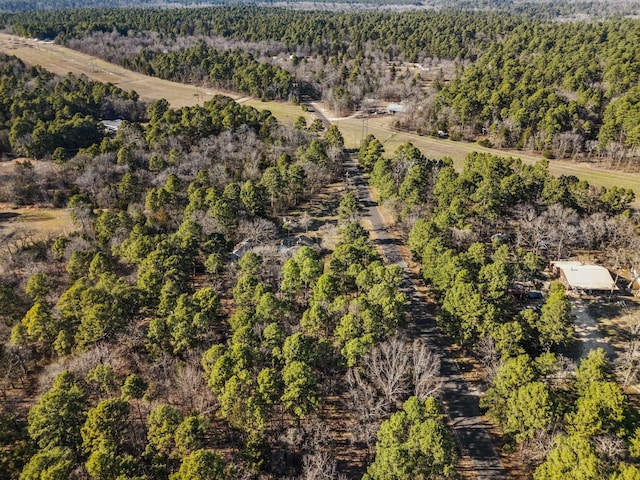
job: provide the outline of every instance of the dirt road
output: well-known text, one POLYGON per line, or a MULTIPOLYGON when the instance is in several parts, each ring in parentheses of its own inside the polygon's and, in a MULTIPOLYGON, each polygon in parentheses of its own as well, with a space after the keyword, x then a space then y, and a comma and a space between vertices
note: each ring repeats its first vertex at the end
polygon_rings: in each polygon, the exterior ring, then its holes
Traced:
POLYGON ((572 299, 572 311, 575 316, 575 333, 576 339, 582 343, 580 358, 584 358, 588 355, 589 351, 599 348, 603 348, 610 358, 614 356, 614 350, 611 344, 606 340, 605 336, 598 326, 598 321, 589 313, 587 303, 581 299, 572 299))
POLYGON ((419 336, 425 339, 430 347, 441 354, 441 375, 443 379, 443 398, 450 424, 457 439, 463 457, 470 462, 479 480, 499 480, 507 477, 481 417, 478 394, 471 389, 463 376, 447 341, 440 335, 436 323, 426 310, 425 301, 416 286, 420 279, 412 276, 398 246, 399 242, 391 234, 369 189, 356 164, 353 155, 345 165, 348 187, 355 190, 364 209, 363 220, 365 225, 369 226, 374 242, 384 256, 387 264, 395 264, 404 268, 407 281, 406 292, 410 300, 409 310, 419 336))

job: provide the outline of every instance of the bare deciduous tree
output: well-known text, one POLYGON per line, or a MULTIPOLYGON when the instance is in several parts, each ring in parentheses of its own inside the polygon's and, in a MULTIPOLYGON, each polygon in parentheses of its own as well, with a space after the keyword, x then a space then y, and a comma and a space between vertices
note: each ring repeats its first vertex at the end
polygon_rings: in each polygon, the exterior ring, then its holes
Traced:
POLYGON ((185 407, 190 411, 198 412, 205 415, 211 412, 214 402, 211 393, 204 380, 203 371, 196 359, 188 361, 185 365, 178 366, 175 375, 175 392, 177 403, 185 407))
POLYGON ((475 232, 470 228, 459 228, 453 225, 449 230, 451 235, 451 239, 458 248, 467 248, 473 243, 477 240, 478 236, 477 232, 475 232))
POLYGON ((545 238, 543 225, 539 221, 539 213, 534 208, 529 206, 529 207, 516 208, 516 215, 519 221, 519 227, 517 230, 517 245, 532 248, 537 255, 540 251, 545 244, 545 238))
POLYGON ((537 465, 544 461, 554 445, 555 432, 543 430, 536 430, 533 437, 525 440, 521 445, 521 457, 524 463, 533 464, 537 465))
POLYGON ((554 371, 546 375, 546 382, 554 389, 565 389, 569 386, 569 382, 573 381, 575 375, 576 365, 575 361, 564 355, 558 355, 557 358, 554 371))
POLYGON ((478 359, 481 361, 485 368, 484 374, 486 379, 490 379, 495 376, 500 365, 500 356, 495 345, 495 340, 490 336, 484 336, 476 342, 474 351, 478 359))
POLYGON ((373 348, 366 361, 366 368, 367 376, 372 382, 382 393, 389 407, 393 406, 405 396, 408 391, 409 387, 407 380, 411 361, 410 351, 402 340, 397 338, 393 338, 373 348))
POLYGON ((241 220, 238 226, 238 234, 243 238, 250 239, 257 245, 266 243, 276 238, 277 234, 277 229, 274 223, 264 218, 256 218, 252 220, 241 220))
POLYGON ((442 387, 442 380, 440 376, 441 360, 439 356, 428 348, 423 339, 416 339, 413 343, 412 362, 413 360, 413 373, 414 393, 416 397, 423 401, 428 397, 434 397, 438 395, 442 387))
POLYGON ((533 249, 536 254, 547 248, 555 247, 555 258, 560 259, 567 251, 568 247, 574 245, 579 239, 579 217, 574 210, 559 204, 551 204, 541 215, 532 208, 527 208, 519 213, 520 227, 518 231, 518 244, 527 246, 533 249))
POLYGON ((625 387, 636 383, 640 381, 640 312, 635 312, 627 314, 626 323, 626 336, 628 340, 619 354, 616 360, 615 365, 617 375, 620 382, 625 387))
POLYGON ((623 440, 614 435, 601 435, 593 438, 593 442, 598 456, 605 465, 609 467, 613 467, 619 464, 626 454, 626 446, 623 440))
POLYGON ((299 478, 299 480, 334 480, 336 477, 336 460, 331 456, 329 452, 321 450, 317 450, 304 456, 303 461, 302 474, 299 478))
MULTIPOLYGON (((8 343, 3 346, 2 356, 0 358, 0 385, 4 387, 10 385, 13 389, 15 381, 19 379, 23 382, 28 373, 29 350, 22 351, 18 346, 8 343)), ((6 388, 2 388, 2 396, 6 401, 6 388)))
POLYGON ((581 229, 583 233, 586 244, 589 248, 600 248, 605 244, 608 234, 607 215, 602 212, 597 212, 587 217, 583 217, 580 222, 581 229))
POLYGON ((635 219, 628 219, 619 216, 608 219, 606 226, 607 231, 604 252, 607 258, 607 262, 611 264, 614 268, 620 268, 625 267, 632 270, 640 265, 640 237, 636 231, 636 223, 635 219))
POLYGON ((548 208, 540 217, 542 224, 546 227, 545 231, 546 237, 551 245, 555 245, 556 249, 556 258, 560 260, 565 252, 566 248, 575 242, 579 230, 578 225, 579 218, 576 212, 572 209, 563 206, 559 204, 551 204, 548 208))
POLYGON ((355 413, 355 423, 351 429, 355 442, 364 442, 370 449, 373 445, 379 425, 384 415, 384 401, 379 395, 377 391, 360 375, 356 369, 349 369, 345 377, 348 387, 349 404, 346 406, 355 413))
POLYGON ((305 229, 305 233, 308 234, 308 229, 311 224, 312 224, 313 220, 313 219, 309 213, 305 211, 302 214, 298 219, 298 223, 301 227, 305 229))

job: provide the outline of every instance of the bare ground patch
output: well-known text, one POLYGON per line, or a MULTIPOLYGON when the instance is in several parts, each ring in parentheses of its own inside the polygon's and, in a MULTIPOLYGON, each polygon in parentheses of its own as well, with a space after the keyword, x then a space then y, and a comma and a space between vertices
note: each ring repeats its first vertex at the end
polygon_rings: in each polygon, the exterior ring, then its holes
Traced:
POLYGON ((6 203, 0 203, 0 252, 4 253, 9 249, 22 246, 27 246, 31 243, 69 233, 75 229, 68 210, 64 209, 29 207, 15 208, 6 203))

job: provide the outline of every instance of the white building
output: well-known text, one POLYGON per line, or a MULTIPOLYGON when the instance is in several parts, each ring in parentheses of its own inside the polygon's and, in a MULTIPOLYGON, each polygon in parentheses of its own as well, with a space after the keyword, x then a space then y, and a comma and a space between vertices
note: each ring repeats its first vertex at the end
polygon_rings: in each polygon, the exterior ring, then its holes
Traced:
POLYGON ((552 263, 554 270, 568 289, 588 292, 601 291, 611 292, 618 289, 608 269, 602 266, 593 264, 587 264, 577 261, 557 261, 552 263))

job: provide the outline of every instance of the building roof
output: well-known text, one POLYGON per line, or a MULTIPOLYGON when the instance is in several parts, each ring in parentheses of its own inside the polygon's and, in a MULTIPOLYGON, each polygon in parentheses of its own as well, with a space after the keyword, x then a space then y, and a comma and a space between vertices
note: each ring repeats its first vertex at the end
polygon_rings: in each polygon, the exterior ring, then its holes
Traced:
POLYGON ((231 256, 232 260, 237 260, 241 258, 244 254, 250 251, 254 247, 254 243, 249 239, 245 239, 239 243, 234 246, 231 256))
POLYGON ((122 119, 118 119, 114 120, 102 120, 101 122, 107 131, 116 132, 120 127, 123 121, 122 119))
POLYGON ((387 112, 392 113, 407 113, 408 109, 409 108, 405 105, 399 104, 389 104, 387 107, 387 112))
POLYGON ((286 248, 299 247, 303 246, 307 246, 311 247, 315 245, 315 242, 310 237, 300 234, 302 235, 297 235, 293 237, 289 237, 285 238, 280 241, 280 245, 286 248))
POLYGON ((571 289, 588 290, 617 290, 615 283, 609 271, 604 267, 593 264, 584 264, 578 261, 559 261, 552 264, 562 271, 563 276, 571 289))

